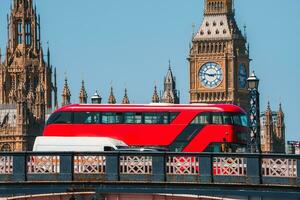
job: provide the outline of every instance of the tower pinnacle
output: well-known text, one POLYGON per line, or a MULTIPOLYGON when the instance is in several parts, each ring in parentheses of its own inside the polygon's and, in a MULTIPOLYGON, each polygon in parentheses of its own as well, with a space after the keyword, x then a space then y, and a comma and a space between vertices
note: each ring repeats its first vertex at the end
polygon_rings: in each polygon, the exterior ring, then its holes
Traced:
POLYGON ((205 3, 205 15, 209 15, 224 14, 232 14, 233 12, 233 0, 206 0, 205 3))
POLYGON ((111 87, 110 91, 110 95, 108 101, 109 104, 116 104, 116 99, 113 92, 113 87, 111 87))
POLYGON ((63 88, 62 99, 62 106, 63 106, 67 105, 71 103, 70 101, 71 95, 71 93, 69 89, 67 77, 65 79, 64 90, 63 88))
POLYGON ((158 94, 157 90, 157 86, 155 84, 154 91, 152 98, 152 103, 159 103, 160 100, 158 94))
POLYGON ((81 104, 86 104, 87 102, 88 97, 87 94, 84 83, 84 80, 82 80, 82 84, 80 92, 79 99, 81 104))
POLYGON ((122 102, 122 104, 130 104, 129 98, 127 93, 127 89, 125 87, 125 92, 122 102))

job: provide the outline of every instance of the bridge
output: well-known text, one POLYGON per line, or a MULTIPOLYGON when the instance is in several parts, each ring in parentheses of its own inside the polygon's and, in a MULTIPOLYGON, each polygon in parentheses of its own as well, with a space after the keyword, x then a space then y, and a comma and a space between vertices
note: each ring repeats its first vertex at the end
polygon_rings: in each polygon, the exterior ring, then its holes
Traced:
POLYGON ((186 153, 150 152, 91 152, 87 153, 63 152, 52 153, 48 152, 21 152, 19 153, 0 153, 0 196, 13 195, 28 195, 37 194, 90 191, 104 194, 108 193, 175 194, 219 196, 232 196, 300 199, 300 155, 244 154, 186 153))

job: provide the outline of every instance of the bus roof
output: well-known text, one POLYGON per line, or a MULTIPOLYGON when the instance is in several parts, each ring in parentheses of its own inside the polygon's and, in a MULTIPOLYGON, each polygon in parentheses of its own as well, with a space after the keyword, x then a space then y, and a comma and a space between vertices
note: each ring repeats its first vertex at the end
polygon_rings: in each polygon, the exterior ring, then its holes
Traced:
POLYGON ((241 108, 235 105, 227 104, 168 104, 162 103, 164 104, 159 104, 155 103, 157 104, 73 104, 67 105, 58 109, 56 112, 61 111, 66 111, 64 112, 71 111, 106 111, 133 112, 146 112, 157 111, 176 112, 184 110, 199 110, 221 112, 236 112, 245 113, 245 111, 241 108))

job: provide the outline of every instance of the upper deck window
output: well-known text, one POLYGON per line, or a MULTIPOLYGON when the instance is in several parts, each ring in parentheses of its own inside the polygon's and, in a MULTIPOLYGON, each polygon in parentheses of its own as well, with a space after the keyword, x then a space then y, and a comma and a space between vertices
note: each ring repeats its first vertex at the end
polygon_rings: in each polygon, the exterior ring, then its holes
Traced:
POLYGON ((82 124, 170 124, 177 117, 178 113, 160 112, 102 112, 56 112, 51 115, 47 123, 48 124, 61 124, 65 123, 82 124))
POLYGON ((142 122, 142 113, 138 113, 128 112, 129 113, 124 113, 124 123, 127 124, 141 124, 142 122))
POLYGON ((53 113, 50 117, 47 122, 47 124, 71 124, 72 122, 72 113, 70 112, 55 112, 57 113, 53 113))
POLYGON ((144 113, 144 123, 147 124, 168 124, 169 122, 169 113, 144 113))
POLYGON ((118 124, 122 123, 122 113, 106 112, 104 113, 102 113, 102 123, 105 124, 118 124))
POLYGON ((210 116, 211 118, 210 113, 202 113, 198 115, 191 123, 191 124, 195 124, 204 125, 210 124, 210 120, 211 122, 210 118, 210 116))
POLYGON ((73 123, 76 124, 96 124, 100 123, 100 113, 94 112, 74 112, 74 116, 73 123))
POLYGON ((248 127, 248 119, 246 115, 238 113, 227 113, 221 112, 223 113, 202 113, 195 117, 191 124, 208 125, 208 124, 225 125, 232 125, 248 127))

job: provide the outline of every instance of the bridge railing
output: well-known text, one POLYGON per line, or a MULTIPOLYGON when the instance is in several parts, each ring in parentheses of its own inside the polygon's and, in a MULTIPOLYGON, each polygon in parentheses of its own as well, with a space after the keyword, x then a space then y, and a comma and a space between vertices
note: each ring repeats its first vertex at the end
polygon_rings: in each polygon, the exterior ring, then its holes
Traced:
POLYGON ((0 153, 0 182, 53 181, 59 182, 68 181, 93 181, 116 182, 120 181, 124 182, 144 182, 193 183, 225 183, 254 185, 265 184, 276 184, 294 186, 300 186, 300 156, 296 155, 254 154, 224 154, 202 153, 158 153, 146 152, 142 153, 136 152, 100 152, 78 153, 59 152, 55 153, 44 152, 40 153, 32 152, 24 152, 20 153, 0 153))

